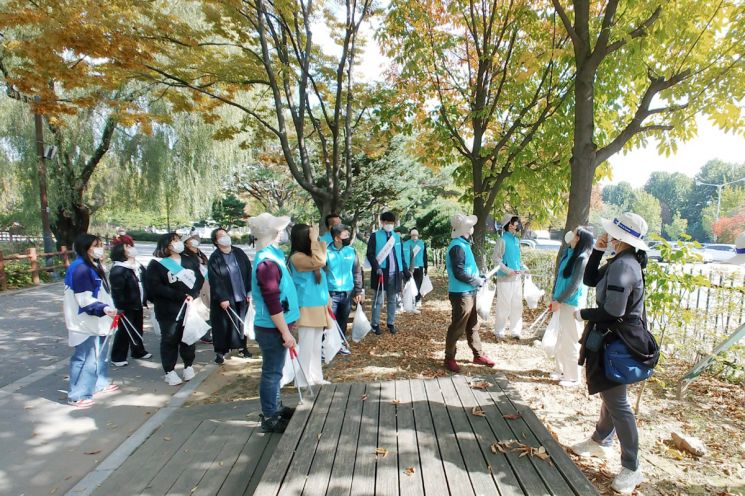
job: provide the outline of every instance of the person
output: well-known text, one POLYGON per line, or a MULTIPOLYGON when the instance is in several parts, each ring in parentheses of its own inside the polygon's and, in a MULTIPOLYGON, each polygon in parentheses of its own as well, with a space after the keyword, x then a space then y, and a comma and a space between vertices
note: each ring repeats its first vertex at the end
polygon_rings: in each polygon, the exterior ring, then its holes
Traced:
POLYGON ((143 309, 146 304, 146 297, 143 286, 145 275, 145 268, 136 261, 137 248, 128 244, 121 243, 113 246, 110 257, 113 263, 109 276, 112 299, 117 309, 124 315, 119 319, 118 330, 114 336, 111 354, 111 363, 119 367, 128 365, 127 356, 130 350, 133 359, 148 359, 153 356, 145 348, 143 340, 143 309))
POLYGON ((337 224, 331 230, 333 243, 328 246, 326 271, 332 311, 342 330, 346 330, 352 303, 360 304, 364 301, 363 278, 363 271, 355 250, 350 244, 351 239, 348 227, 342 224, 337 224))
POLYGON ((160 348, 161 360, 166 382, 173 386, 181 384, 182 380, 174 370, 179 355, 184 364, 183 379, 189 381, 196 375, 193 366, 195 358, 195 344, 187 345, 181 341, 184 329, 185 305, 198 296, 204 280, 198 264, 190 257, 182 256, 185 247, 178 234, 174 232, 162 234, 158 239, 154 256, 160 259, 151 260, 146 271, 146 282, 145 286, 148 297, 154 304, 155 317, 160 328, 161 339, 160 348))
POLYGON ((578 227, 565 234, 564 240, 567 246, 562 256, 552 293, 552 300, 550 304, 550 311, 558 314, 558 323, 559 327, 555 349, 555 372, 551 374, 551 379, 558 379, 561 386, 566 387, 577 387, 580 383, 580 368, 578 364, 579 347, 579 339, 581 335, 581 327, 574 317, 574 313, 579 307, 584 297, 584 286, 582 282, 587 262, 594 240, 592 234, 585 229, 578 227))
POLYGON ((727 260, 727 263, 736 265, 745 264, 745 231, 736 238, 735 243, 735 255, 731 258, 727 260))
POLYGON ((411 238, 404 243, 404 252, 406 255, 407 265, 412 273, 417 289, 416 303, 419 309, 421 306, 421 301, 422 297, 420 291, 423 279, 428 270, 428 261, 427 246, 425 242, 419 238, 419 231, 414 227, 409 234, 411 238))
POLYGON ((481 276, 471 247, 471 236, 478 217, 474 215, 468 216, 458 213, 451 218, 451 241, 447 249, 446 262, 446 268, 448 276, 448 295, 451 305, 451 323, 447 330, 444 366, 449 370, 456 373, 460 372, 460 367, 455 359, 458 340, 465 334, 470 348, 474 356, 472 363, 492 367, 496 364, 483 353, 479 333, 479 324, 476 303, 476 294, 479 288, 485 284, 485 278, 481 276))
POLYGON ((283 406, 280 399, 280 387, 287 350, 295 348, 296 342, 290 330, 300 316, 298 297, 294 283, 285 262, 284 254, 278 245, 287 242, 287 233, 286 228, 290 221, 289 217, 276 217, 268 213, 263 213, 249 219, 249 225, 256 239, 257 250, 254 260, 251 285, 256 314, 254 319, 256 339, 262 354, 262 369, 259 388, 260 403, 262 412, 260 416, 262 430, 266 432, 284 432, 293 412, 291 408, 283 406))
MULTIPOLYGON (((191 257, 199 264, 200 270, 204 279, 204 282, 200 291, 199 297, 204 305, 209 309, 210 301, 210 286, 207 275, 208 258, 200 248, 201 240, 197 230, 193 228, 184 242, 185 248, 181 256, 191 257)), ((210 328, 200 339, 201 343, 212 344, 212 329, 210 328)))
POLYGON ((296 376, 296 385, 303 386, 329 383, 323 379, 321 357, 323 333, 325 328, 334 328, 329 315, 329 299, 328 284, 325 269, 327 254, 327 246, 319 240, 317 228, 302 224, 297 224, 292 227, 290 235, 291 246, 288 266, 297 292, 300 316, 296 323, 299 341, 298 357, 301 369, 304 373, 296 376))
POLYGON ((207 273, 211 290, 210 315, 214 351, 216 355, 214 361, 218 364, 223 364, 226 356, 231 349, 240 349, 239 354, 246 359, 252 356, 247 347, 247 336, 244 335, 241 323, 246 317, 251 296, 251 279, 252 267, 249 259, 245 252, 232 244, 231 238, 224 228, 215 228, 211 234, 211 241, 217 249, 210 255, 207 273), (240 321, 236 319, 234 313, 240 317, 240 321))
POLYGON ((498 267, 497 276, 497 285, 495 323, 495 334, 497 338, 504 338, 506 324, 509 318, 510 326, 510 333, 513 338, 520 339, 523 325, 522 310, 522 302, 523 294, 521 273, 528 271, 521 261, 520 241, 517 235, 522 228, 519 217, 512 214, 506 214, 502 221, 503 235, 498 239, 493 252, 493 264, 498 267))
POLYGON ((621 471, 615 478, 611 487, 621 494, 631 494, 644 477, 639 462, 638 432, 634 415, 627 398, 627 385, 614 382, 607 378, 604 371, 603 354, 604 346, 623 335, 623 340, 636 350, 651 350, 657 346, 648 330, 644 301, 645 288, 643 271, 646 266, 648 247, 643 239, 648 229, 646 221, 639 215, 627 212, 610 221, 601 221, 606 233, 598 238, 588 261, 584 276, 584 283, 590 287, 596 287, 596 307, 576 310, 576 319, 587 321, 580 351, 580 364, 584 364, 588 391, 591 395, 599 393, 602 401, 599 418, 591 438, 570 448, 581 457, 597 456, 606 457, 610 454, 613 437, 617 434, 621 448, 621 471), (588 346, 588 338, 593 335, 602 336, 602 343, 591 351, 588 346), (600 261, 607 250, 611 256, 605 266, 599 268, 600 261))
POLYGON ((65 277, 64 302, 63 306, 68 336, 68 343, 74 350, 70 360, 68 403, 77 408, 88 408, 94 405, 93 397, 95 393, 106 391, 115 391, 119 389, 117 385, 111 384, 108 374, 107 354, 108 350, 108 337, 117 312, 110 296, 110 287, 101 264, 104 253, 103 243, 99 237, 89 234, 82 234, 74 241, 74 247, 77 257, 68 267, 65 277))
POLYGON ((120 244, 124 244, 134 246, 134 241, 132 237, 127 234, 126 230, 122 227, 118 227, 116 231, 116 235, 111 239, 111 245, 114 246, 120 244))
POLYGON ((324 242, 328 246, 333 243, 333 238, 331 233, 331 229, 335 226, 341 224, 341 219, 339 213, 332 213, 327 215, 324 219, 325 225, 328 231, 320 237, 320 241, 324 242))
POLYGON ((387 327, 391 334, 396 334, 395 324, 396 296, 403 288, 403 283, 411 277, 403 253, 403 245, 400 235, 393 232, 396 220, 395 214, 391 212, 385 212, 380 215, 381 228, 372 234, 368 242, 366 257, 371 267, 371 287, 375 295, 372 310, 372 330, 377 335, 381 335, 380 324, 380 318, 383 302, 383 293, 385 293, 387 301, 387 327))

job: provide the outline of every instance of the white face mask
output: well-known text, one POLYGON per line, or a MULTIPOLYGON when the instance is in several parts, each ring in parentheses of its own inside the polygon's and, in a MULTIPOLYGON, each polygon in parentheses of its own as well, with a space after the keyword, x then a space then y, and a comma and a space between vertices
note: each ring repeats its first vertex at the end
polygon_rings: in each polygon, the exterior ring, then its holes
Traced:
POLYGON ((104 257, 104 248, 102 247, 94 247, 92 251, 92 258, 99 260, 104 257))
POLYGON ((232 242, 232 241, 231 237, 227 235, 222 235, 224 236, 219 237, 217 241, 217 243, 221 246, 227 247, 231 246, 232 242))
POLYGON ((188 242, 191 247, 196 248, 200 245, 200 241, 196 239, 193 239, 188 242))
POLYGON ((383 226, 382 226, 384 231, 389 233, 393 231, 394 227, 394 225, 392 224, 383 224, 383 226))
POLYGON ((184 243, 181 241, 173 241, 171 247, 172 252, 179 254, 183 252, 184 248, 184 243))
POLYGON ((565 233, 564 239, 565 243, 569 245, 575 238, 575 234, 573 231, 569 231, 565 233))
POLYGON ((128 258, 134 258, 138 255, 138 251, 136 247, 131 247, 126 250, 126 251, 128 258))

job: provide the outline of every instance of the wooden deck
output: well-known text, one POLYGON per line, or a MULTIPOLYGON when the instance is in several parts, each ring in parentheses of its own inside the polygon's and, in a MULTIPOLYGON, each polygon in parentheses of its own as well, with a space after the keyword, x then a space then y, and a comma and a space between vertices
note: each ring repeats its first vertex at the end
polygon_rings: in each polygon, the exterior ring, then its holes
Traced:
POLYGON ((429 380, 408 380, 367 384, 333 384, 323 387, 317 395, 298 408, 286 432, 282 437, 255 491, 254 495, 403 495, 407 496, 452 494, 463 495, 589 495, 597 492, 529 408, 521 404, 506 382, 497 378, 486 378, 491 385, 485 389, 473 389, 465 377, 455 376, 429 380), (474 408, 483 410, 484 416, 474 414, 474 408))

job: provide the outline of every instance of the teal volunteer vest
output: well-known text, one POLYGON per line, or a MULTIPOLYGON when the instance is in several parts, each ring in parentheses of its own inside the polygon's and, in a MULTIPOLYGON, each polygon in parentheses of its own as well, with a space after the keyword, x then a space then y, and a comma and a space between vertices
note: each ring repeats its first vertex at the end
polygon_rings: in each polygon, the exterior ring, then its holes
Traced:
POLYGON ((354 290, 354 282, 353 269, 357 256, 355 249, 350 246, 343 247, 339 250, 333 244, 328 246, 327 255, 327 270, 328 290, 336 292, 347 292, 354 290))
MULTIPOLYGON (((393 251, 398 265, 399 271, 403 271, 403 266, 402 262, 403 256, 403 246, 400 235, 394 232, 395 233, 391 233, 395 240, 393 251)), ((381 252, 387 241, 387 233, 381 229, 375 232, 376 240, 376 256, 381 252)), ((382 269, 388 269, 388 256, 378 265, 382 269)))
POLYGON ((452 240, 447 249, 446 262, 446 267, 448 275, 448 289, 449 293, 466 293, 474 291, 475 287, 456 278, 454 274, 450 254, 451 249, 456 246, 460 246, 465 251, 465 273, 474 276, 479 276, 479 270, 469 242, 463 238, 459 237, 452 240))
POLYGON ((272 321, 267 307, 262 297, 257 277, 257 267, 265 260, 269 260, 277 264, 280 269, 281 274, 281 278, 279 287, 280 291, 280 300, 283 304, 285 321, 290 324, 298 320, 300 315, 299 309, 297 292, 292 277, 287 268, 284 258, 284 253, 278 248, 272 245, 270 245, 256 253, 252 270, 252 295, 256 313, 254 322, 256 326, 271 328, 277 328, 272 321))
POLYGON ((298 271, 290 261, 290 269, 295 287, 297 292, 300 308, 326 306, 329 298, 327 278, 324 270, 320 270, 321 278, 320 283, 316 283, 314 271, 306 272, 298 271))

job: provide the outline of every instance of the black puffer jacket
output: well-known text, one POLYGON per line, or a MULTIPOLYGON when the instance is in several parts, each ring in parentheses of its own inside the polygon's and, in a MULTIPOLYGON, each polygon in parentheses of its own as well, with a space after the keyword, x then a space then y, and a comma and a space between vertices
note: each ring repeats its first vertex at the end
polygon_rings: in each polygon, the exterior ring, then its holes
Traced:
POLYGON ((146 282, 145 286, 149 301, 153 301, 156 319, 166 321, 175 321, 187 295, 197 297, 204 282, 198 263, 193 258, 181 257, 181 263, 184 268, 192 270, 196 277, 196 282, 191 289, 172 275, 158 260, 151 260, 146 271, 146 282))

